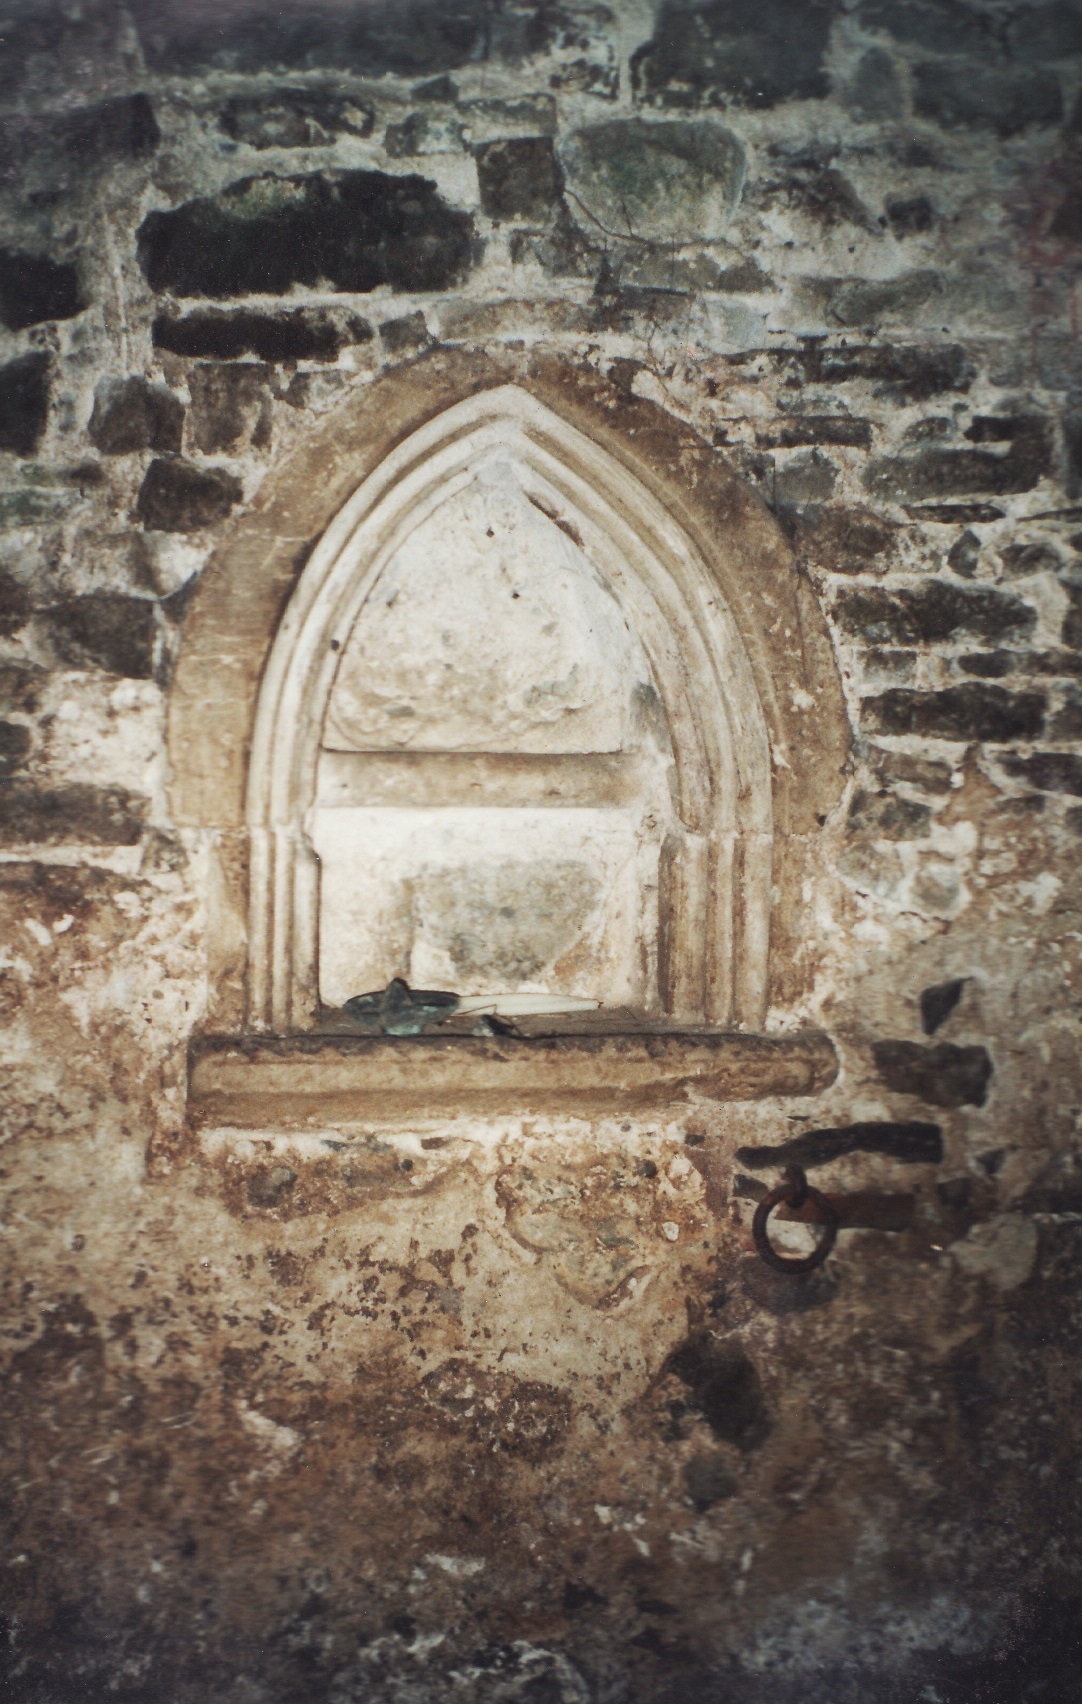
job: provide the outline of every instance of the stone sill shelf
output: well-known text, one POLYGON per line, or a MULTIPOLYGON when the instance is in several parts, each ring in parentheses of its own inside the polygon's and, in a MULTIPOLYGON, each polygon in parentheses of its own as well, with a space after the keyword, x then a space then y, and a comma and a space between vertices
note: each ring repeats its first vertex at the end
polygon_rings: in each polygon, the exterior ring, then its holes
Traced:
POLYGON ((631 1110, 686 1106, 691 1094, 720 1102, 818 1094, 837 1074, 837 1056, 830 1038, 817 1030, 778 1035, 700 1029, 543 1035, 521 1038, 427 1035, 407 1039, 322 1034, 288 1037, 199 1037, 192 1042, 189 1064, 188 1114, 194 1126, 287 1129, 351 1125, 375 1118, 459 1114, 542 1112, 610 1114, 631 1110))

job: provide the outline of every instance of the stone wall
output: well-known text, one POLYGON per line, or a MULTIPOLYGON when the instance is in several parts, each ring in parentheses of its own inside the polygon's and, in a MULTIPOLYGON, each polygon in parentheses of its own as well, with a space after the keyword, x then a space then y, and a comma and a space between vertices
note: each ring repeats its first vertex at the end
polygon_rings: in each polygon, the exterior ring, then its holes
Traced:
MULTIPOLYGON (((9 1698, 423 1704, 442 1699, 619 1704, 1074 1699, 1079 1690, 1078 1304, 1082 767, 1082 376, 1075 291, 1082 260, 1082 10, 1074 0, 326 0, 279 9, 248 0, 6 0, 0 32, 0 872, 4 1049, 1 1675, 9 1698), (265 492, 320 482, 313 456, 395 381, 422 394, 448 362, 506 376, 544 370, 610 398, 614 437, 648 414, 679 429, 688 493, 735 473, 792 552, 763 558, 763 604, 814 597, 830 630, 851 728, 841 795, 776 882, 776 917, 801 916, 776 952, 769 1031, 826 1030, 841 1066, 821 1093, 718 1101, 691 1089, 663 1109, 362 1119, 307 1133, 194 1127, 186 1118, 188 1044, 214 1028, 224 964, 243 960, 244 836, 184 825, 172 811, 165 717, 207 564, 243 535, 253 578, 269 572, 257 533, 265 492), (843 1226, 830 1262, 804 1279, 772 1273, 751 1250, 753 1206, 794 1158, 837 1203, 843 1226)), ((300 521, 271 564, 284 597, 319 538, 300 521)), ((220 636, 221 668, 262 666, 243 624, 220 636)), ((814 733, 787 762, 814 775, 827 759, 814 733)))

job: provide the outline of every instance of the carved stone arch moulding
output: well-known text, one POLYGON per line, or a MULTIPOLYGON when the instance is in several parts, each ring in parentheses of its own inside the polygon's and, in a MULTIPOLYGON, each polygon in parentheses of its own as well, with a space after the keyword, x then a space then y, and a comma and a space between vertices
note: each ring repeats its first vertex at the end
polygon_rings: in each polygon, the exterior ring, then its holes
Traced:
POLYGON ((837 673, 821 613, 769 511, 708 445, 662 410, 553 355, 441 351, 356 390, 267 483, 207 566, 188 613, 169 711, 172 803, 177 822, 210 830, 211 1027, 286 1035, 312 1029, 318 1017, 319 864, 309 839, 324 721, 342 651, 381 572, 407 539, 491 463, 511 468, 526 498, 577 540, 641 640, 671 743, 673 816, 659 858, 657 1010, 670 1023, 760 1026, 767 1005, 793 981, 784 961, 803 935, 799 893, 807 843, 839 797, 848 733, 837 673))

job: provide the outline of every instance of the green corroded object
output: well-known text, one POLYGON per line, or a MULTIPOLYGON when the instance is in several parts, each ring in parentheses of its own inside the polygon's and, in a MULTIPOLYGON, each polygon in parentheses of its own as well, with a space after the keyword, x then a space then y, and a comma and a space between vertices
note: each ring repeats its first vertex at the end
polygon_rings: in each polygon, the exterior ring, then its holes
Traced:
POLYGON ((394 1036, 408 1036, 420 1034, 428 1026, 452 1015, 460 1004, 460 996, 448 991, 411 990, 402 978, 393 978, 385 989, 355 996, 345 1002, 343 1010, 363 1028, 394 1036))

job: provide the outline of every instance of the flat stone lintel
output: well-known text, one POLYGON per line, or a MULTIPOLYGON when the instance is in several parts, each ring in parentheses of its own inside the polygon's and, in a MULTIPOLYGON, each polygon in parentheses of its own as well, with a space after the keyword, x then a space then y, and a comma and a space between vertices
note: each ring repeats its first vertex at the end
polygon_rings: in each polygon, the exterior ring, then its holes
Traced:
POLYGON ((357 1124, 375 1117, 484 1112, 587 1111, 594 1114, 686 1104, 691 1093, 724 1102, 819 1093, 835 1079, 838 1059, 830 1037, 815 1031, 781 1035, 693 1031, 623 1035, 534 1037, 526 1039, 431 1036, 403 1039, 380 1037, 202 1037, 191 1044, 188 1114, 194 1125, 273 1129, 357 1124))

